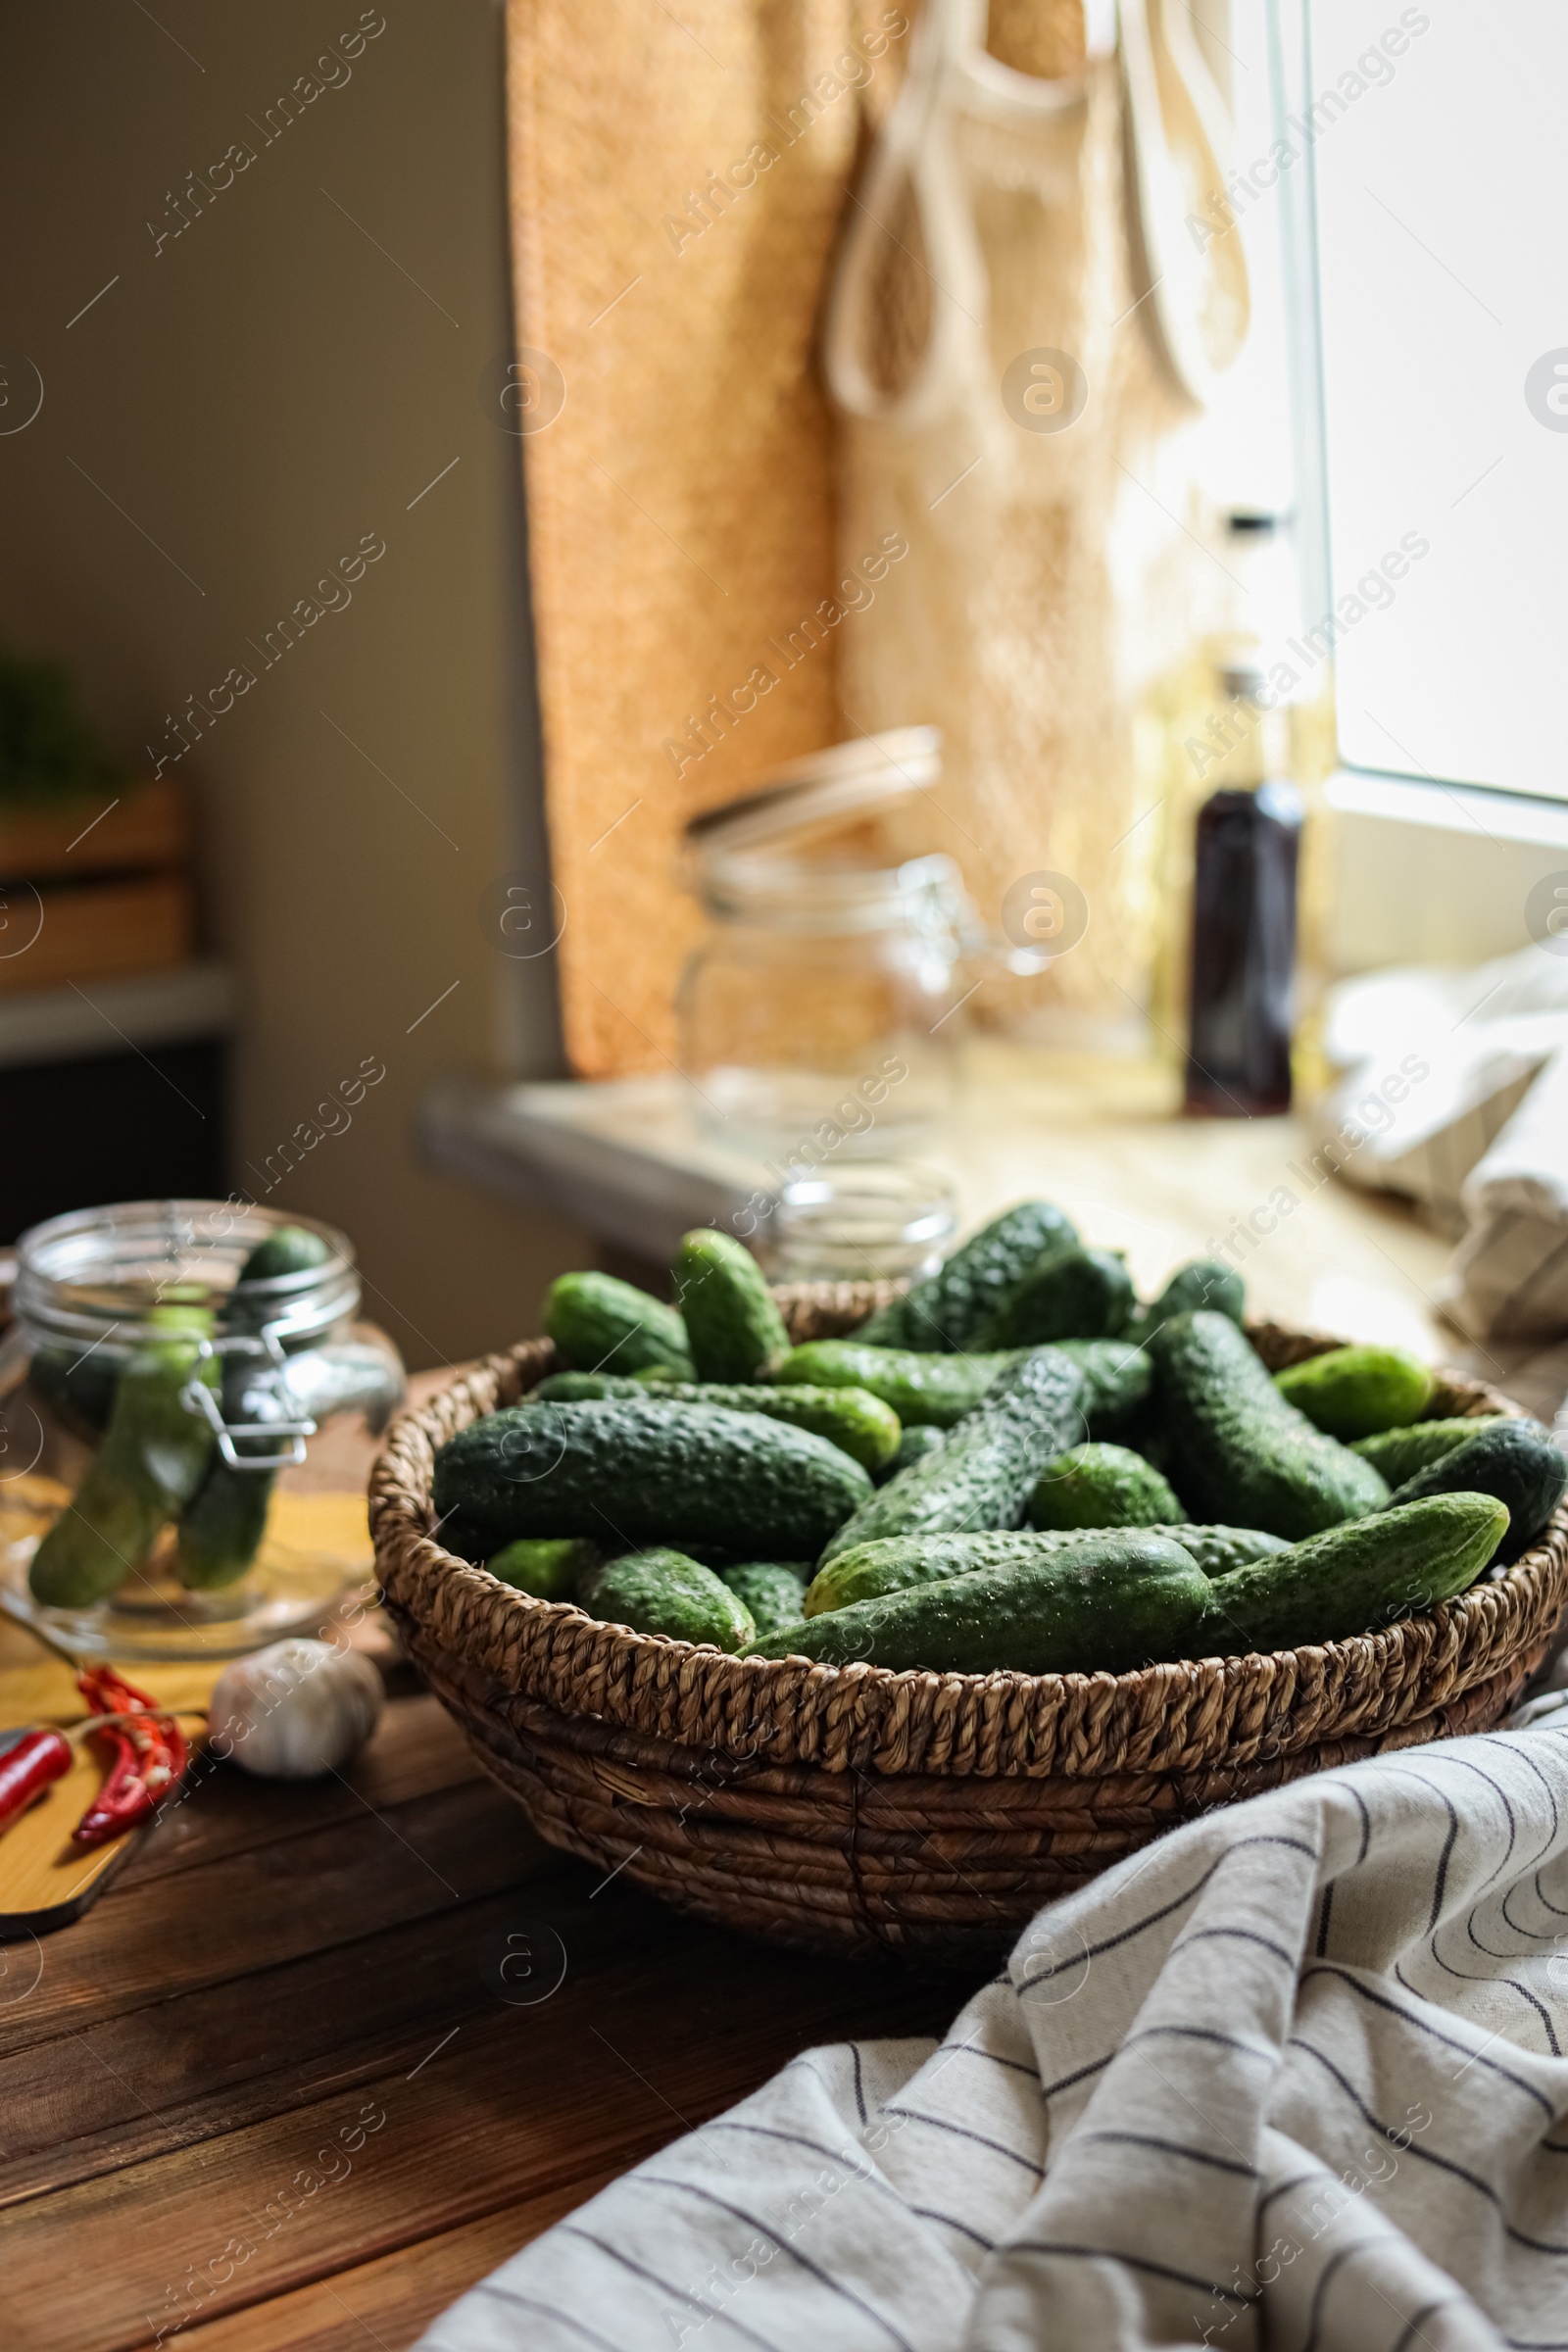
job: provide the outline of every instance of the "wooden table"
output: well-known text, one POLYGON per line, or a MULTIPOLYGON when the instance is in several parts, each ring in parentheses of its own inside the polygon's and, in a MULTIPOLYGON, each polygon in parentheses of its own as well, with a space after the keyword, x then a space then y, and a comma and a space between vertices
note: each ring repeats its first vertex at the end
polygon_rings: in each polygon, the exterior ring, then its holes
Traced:
MULTIPOLYGON (((42 1943, 0 1948, 0 2343, 7 2352, 107 2352, 175 2338, 193 2352, 405 2347, 450 2299, 625 2168, 753 2089, 799 2049, 825 2038, 943 2031, 968 1986, 775 1952, 681 1922, 626 1886, 554 1854, 479 1770, 436 1701, 395 1681, 379 1732, 349 1772, 317 1785, 261 1784, 228 1765, 208 1771, 161 1821, 84 1919, 42 1943), (530 2002, 497 1969, 508 1948, 560 1987, 530 2002)), ((1126 1104, 1089 1121, 1041 1094, 1024 1104, 1009 1147, 967 1171, 966 1193, 1056 1188, 1095 1238, 1126 1246, 1147 1284, 1270 1189, 1300 1144, 1288 1122, 1184 1128, 1126 1104)), ((1420 1342, 1455 1360, 1429 1316, 1444 1248, 1405 1213, 1326 1186, 1248 1266, 1254 1296, 1273 1312, 1420 1342)), ((71 1681, 18 1631, 0 1630, 0 1724, 72 1709, 71 1681)), ((171 1703, 194 1694, 150 1670, 140 1678, 171 1703)))
POLYGON ((403 2347, 458 2293, 629 2165, 754 2089, 799 2049, 826 2038, 943 2030, 964 1990, 772 1952, 684 1923, 624 1886, 552 1852, 478 1769, 432 1696, 394 1699, 375 1739, 343 1778, 292 1789, 218 1769, 153 1834, 85 1918, 37 1946, 8 1945, 0 1987, 0 2272, 9 2352, 120 2352, 176 2328, 188 2352, 403 2347), (526 1936, 545 1983, 565 1962, 560 1988, 532 2005, 513 2005, 493 1955, 509 1935, 526 1936))
MULTIPOLYGON (((944 2031, 967 1986, 767 1950, 681 1921, 628 1886, 553 1852, 481 1771, 440 1704, 394 1666, 388 1708, 373 1739, 345 1773, 310 1785, 258 1782, 229 1764, 201 1769, 80 1921, 43 1939, 0 1946, 0 2343, 7 2352, 113 2352, 173 2340, 191 2352, 399 2352, 460 2292, 631 2164, 750 2092, 804 2046, 849 2036, 944 2031)), ((70 1676, 19 1629, 0 1626, 0 1724, 78 1712, 70 1676)), ((131 1674, 170 1703, 194 1697, 189 1669, 144 1669, 131 1674)))

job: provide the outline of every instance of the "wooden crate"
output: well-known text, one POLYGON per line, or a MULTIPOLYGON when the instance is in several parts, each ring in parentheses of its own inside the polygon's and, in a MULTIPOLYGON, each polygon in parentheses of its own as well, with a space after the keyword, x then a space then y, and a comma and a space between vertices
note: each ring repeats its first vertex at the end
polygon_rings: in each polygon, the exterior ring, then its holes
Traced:
POLYGON ((171 872, 64 887, 29 882, 0 884, 0 996, 161 970, 186 962, 193 952, 195 932, 193 889, 187 874, 171 872))
POLYGON ((183 864, 188 857, 190 828, 185 795, 172 779, 143 781, 126 787, 118 797, 111 794, 57 809, 11 808, 0 811, 0 876, 34 880, 91 872, 155 869, 183 864))

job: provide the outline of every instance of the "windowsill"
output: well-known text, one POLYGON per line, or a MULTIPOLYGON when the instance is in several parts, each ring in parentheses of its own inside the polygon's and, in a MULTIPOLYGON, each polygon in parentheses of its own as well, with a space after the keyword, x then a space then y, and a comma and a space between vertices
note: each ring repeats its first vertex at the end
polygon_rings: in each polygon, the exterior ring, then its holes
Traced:
MULTIPOLYGON (((1059 1201, 1092 1244, 1125 1250, 1135 1281, 1148 1294, 1183 1259, 1205 1252, 1283 1184, 1306 1192, 1298 1170, 1309 1152, 1301 1119, 1187 1120, 1174 1116, 1175 1081, 1161 1066, 1031 1052, 978 1040, 971 1048, 960 1110, 916 1154, 954 1182, 964 1231, 1020 1199, 1041 1195, 1059 1201)), ((667 1264, 683 1231, 732 1219, 770 1179, 762 1162, 712 1144, 695 1127, 683 1082, 674 1077, 504 1085, 452 1075, 426 1096, 420 1122, 425 1156, 436 1166, 521 1206, 545 1211, 650 1265, 667 1264)), ((1331 1182, 1311 1191, 1273 1241, 1250 1250, 1244 1267, 1254 1311, 1355 1338, 1391 1340, 1451 1363, 1460 1350, 1453 1334, 1438 1323, 1429 1302, 1448 1257, 1448 1246, 1398 1205, 1331 1182)))
POLYGON ((1324 791, 1328 806, 1339 814, 1482 836, 1493 841, 1568 852, 1568 804, 1533 796, 1341 768, 1329 780, 1324 791))
POLYGON ((526 1208, 541 1209, 646 1259, 667 1261, 685 1231, 710 1222, 730 1223, 766 1177, 759 1165, 707 1145, 690 1118, 679 1079, 631 1079, 597 1083, 559 1081, 496 1085, 457 1073, 435 1083, 421 1104, 418 1137, 430 1163, 526 1208))
POLYGON ((1544 877, 1568 866, 1568 804, 1484 789, 1342 769, 1329 778, 1323 796, 1333 818, 1327 955, 1330 971, 1341 976, 1411 962, 1474 967, 1530 946, 1524 910, 1533 888, 1544 877))

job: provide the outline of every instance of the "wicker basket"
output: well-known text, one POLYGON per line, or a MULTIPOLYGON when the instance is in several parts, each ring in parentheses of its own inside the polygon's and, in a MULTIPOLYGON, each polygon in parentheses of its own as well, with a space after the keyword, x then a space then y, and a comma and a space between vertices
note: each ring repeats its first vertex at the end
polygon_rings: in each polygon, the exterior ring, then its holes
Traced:
MULTIPOLYGON (((428 1534, 433 1451, 459 1429, 524 1395, 555 1364, 551 1344, 531 1341, 486 1362, 394 1423, 370 1483, 370 1516, 384 1596, 419 1668, 466 1732, 485 1770, 523 1803, 544 1838, 703 1918, 772 1939, 828 1951, 895 1949, 927 1962, 972 1966, 1002 1953, 1035 1910, 1185 1818, 1303 1775, 1376 1752, 1493 1727, 1544 1656, 1568 1592, 1568 1510, 1534 1550, 1456 1599, 1378 1633, 1290 1652, 1163 1664, 1127 1674, 974 1677, 749 1660, 595 1622, 568 1604, 539 1602, 448 1553, 428 1534)), ((848 1331, 886 1294, 866 1286, 816 1286, 778 1293, 797 1340, 848 1331)), ((1303 1359, 1338 1343, 1261 1323, 1250 1333, 1271 1369, 1303 1359)), ((1431 1410, 1449 1415, 1519 1409, 1492 1389, 1449 1376, 1431 1410)))

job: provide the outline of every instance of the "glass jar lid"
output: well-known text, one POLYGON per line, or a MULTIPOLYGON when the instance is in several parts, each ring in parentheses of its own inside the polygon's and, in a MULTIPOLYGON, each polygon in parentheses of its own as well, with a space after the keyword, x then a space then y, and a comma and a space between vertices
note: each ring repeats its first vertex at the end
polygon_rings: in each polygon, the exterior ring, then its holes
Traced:
POLYGON ((351 1243, 340 1231, 316 1219, 232 1201, 173 1200, 122 1203, 68 1213, 31 1228, 17 1245, 13 1309, 20 1323, 36 1337, 106 1349, 111 1354, 135 1338, 154 1308, 173 1303, 221 1309, 241 1291, 257 1326, 294 1343, 324 1333, 359 1307, 361 1289, 351 1243), (239 1285, 239 1271, 255 1247, 285 1226, 306 1228, 325 1244, 327 1258, 308 1268, 239 1285))
POLYGON ((942 738, 936 728, 913 725, 832 746, 771 772, 753 793, 691 818, 684 833, 686 880, 709 913, 721 922, 826 937, 897 929, 956 952, 974 933, 975 920, 956 862, 939 853, 901 859, 867 850, 848 831, 940 779, 942 738))
POLYGON ((841 860, 793 858, 757 854, 714 855, 707 858, 700 893, 705 908, 718 920, 803 934, 837 935, 895 929, 932 940, 956 941, 965 929, 969 908, 958 867, 947 855, 933 854, 887 867, 841 860))
POLYGON ((700 865, 707 858, 753 851, 858 819, 930 787, 940 779, 942 736, 934 726, 911 726, 864 736, 811 754, 766 774, 748 795, 698 814, 684 828, 688 852, 700 865))

